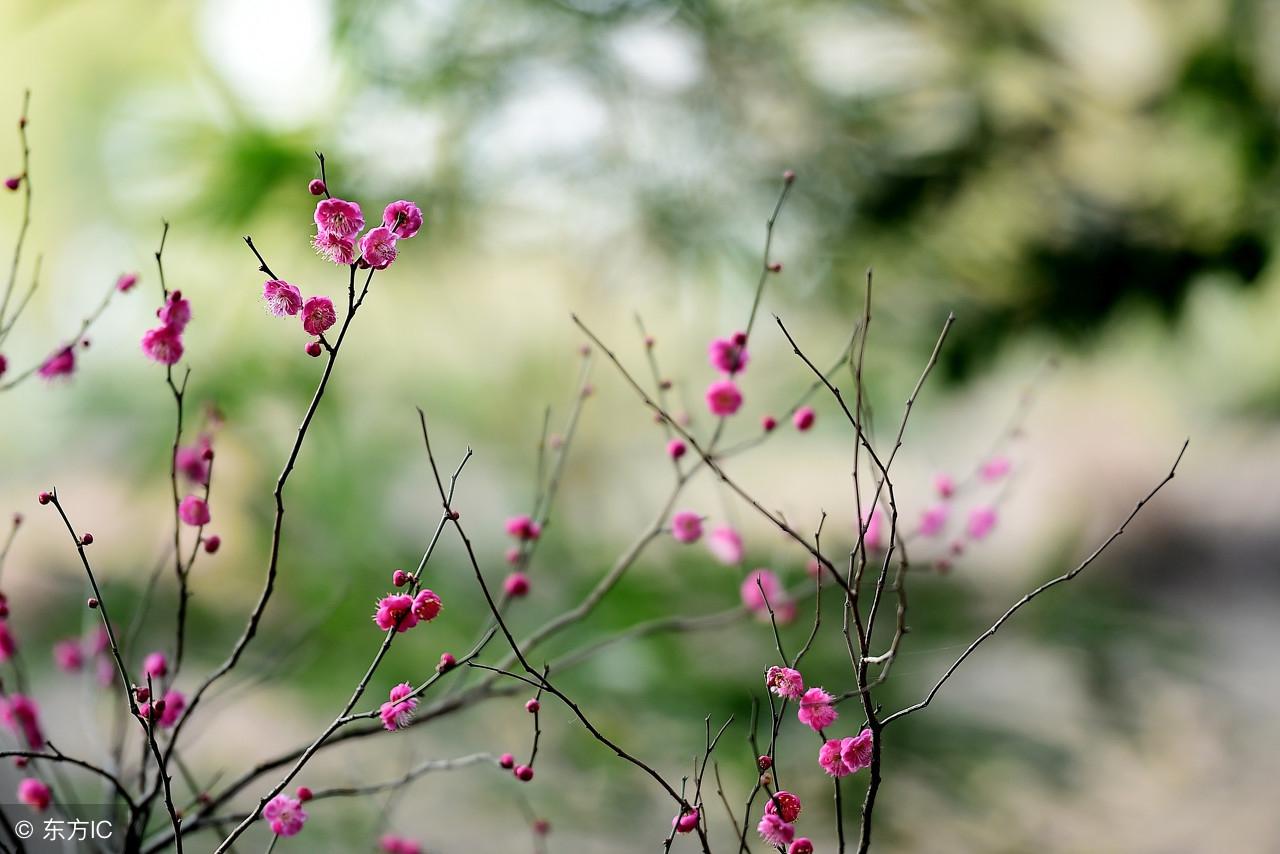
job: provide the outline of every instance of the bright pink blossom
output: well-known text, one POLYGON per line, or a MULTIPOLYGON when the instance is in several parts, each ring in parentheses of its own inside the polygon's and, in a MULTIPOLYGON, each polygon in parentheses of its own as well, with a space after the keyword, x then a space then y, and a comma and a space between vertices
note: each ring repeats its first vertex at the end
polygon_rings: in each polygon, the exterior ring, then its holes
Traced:
POLYGON ((720 371, 731 376, 745 369, 750 357, 744 344, 740 345, 733 340, 719 338, 713 340, 708 347, 708 357, 711 365, 720 371))
POLYGON ((192 317, 190 302, 183 297, 179 291, 173 291, 166 302, 157 311, 157 316, 163 326, 168 327, 178 334, 184 332, 192 317))
POLYGON ((62 376, 69 376, 74 372, 76 364, 74 351, 73 347, 68 346, 57 351, 48 357, 41 365, 37 372, 42 378, 51 379, 62 376))
POLYGON ((673 818, 672 825, 675 829, 677 833, 690 833, 698 826, 699 820, 699 810, 695 808, 690 811, 684 812, 673 818))
POLYGON ((411 839, 388 833, 379 838, 379 850, 387 854, 424 854, 420 843, 411 839))
POLYGON ((386 227, 377 227, 369 231, 361 238, 360 243, 361 256, 364 262, 374 269, 385 269, 394 261, 397 255, 397 239, 396 234, 386 227))
POLYGON ((868 551, 879 551, 883 545, 882 533, 883 523, 883 512, 878 506, 869 511, 864 510, 862 520, 865 530, 863 534, 863 543, 868 551))
POLYGON ((1008 457, 1000 456, 996 456, 981 465, 980 474, 983 480, 987 482, 993 482, 998 480, 1008 474, 1012 467, 1012 462, 1008 457))
POLYGON ((316 296, 306 300, 301 309, 300 315, 303 327, 307 334, 314 336, 321 335, 335 324, 337 318, 333 303, 328 297, 316 296))
POLYGON ((163 652, 156 651, 149 654, 145 657, 142 668, 144 675, 157 679, 165 677, 168 673, 168 665, 167 658, 163 652))
POLYGON ((174 364, 182 358, 184 351, 184 346, 179 332, 170 326, 161 326, 145 332, 141 342, 142 350, 146 356, 157 363, 168 365, 174 364))
POLYGON ((671 521, 672 535, 678 542, 688 544, 697 542, 702 536, 703 530, 701 517, 693 511, 678 511, 672 517, 671 521))
POLYGON ((815 731, 819 731, 831 725, 838 717, 838 713, 833 704, 834 697, 823 689, 819 687, 813 687, 804 692, 800 701, 797 716, 800 722, 808 726, 815 731))
POLYGON ((265 282, 263 288, 263 298, 269 311, 277 317, 296 315, 302 306, 303 301, 299 288, 284 281, 271 279, 265 282))
POLYGON ((387 205, 383 213, 383 226, 393 231, 398 238, 407 239, 416 235, 423 224, 423 215, 418 206, 412 202, 405 200, 398 200, 387 205))
POLYGON ((440 597, 432 590, 423 588, 414 597, 412 609, 413 614, 422 622, 430 622, 438 616, 442 609, 442 603, 440 597))
POLYGON ((988 506, 984 506, 973 509, 968 516, 967 533, 973 540, 980 540, 986 537, 997 524, 997 513, 994 507, 988 506))
POLYGON ((325 232, 347 238, 352 238, 363 229, 365 222, 362 212, 358 204, 337 198, 329 198, 318 201, 314 214, 314 220, 320 232, 325 232))
POLYGON ((740 564, 743 560, 744 550, 741 537, 736 530, 729 526, 721 526, 713 530, 708 537, 708 548, 716 559, 723 564, 732 566, 740 564))
POLYGON ((743 605, 762 619, 769 619, 769 608, 772 607, 774 619, 781 624, 789 623, 795 617, 795 608, 786 595, 776 575, 768 569, 761 568, 749 573, 740 586, 740 594, 743 605))
POLYGON ((672 438, 667 445, 667 453, 673 460, 677 460, 683 457, 687 451, 687 447, 684 441, 678 438, 672 438))
POLYGON ((793 417, 793 424, 796 429, 802 432, 808 431, 813 425, 816 419, 816 414, 812 407, 804 406, 797 410, 793 417))
POLYGON ((0 354, 0 377, 2 377, 6 371, 8 366, 8 361, 6 357, 2 354, 0 354))
POLYGON ((25 778, 18 784, 17 795, 19 801, 36 810, 41 812, 48 808, 52 798, 51 790, 46 784, 35 778, 25 778))
POLYGON ((505 529, 508 535, 520 540, 535 540, 539 538, 541 531, 541 525, 525 514, 507 519, 505 529))
POLYGON ((742 395, 736 384, 731 379, 721 379, 711 384, 708 388, 705 396, 708 407, 712 414, 721 417, 733 415, 738 411, 743 401, 742 395))
POLYGON ((756 827, 763 841, 770 845, 777 846, 784 846, 791 842, 794 836, 794 826, 775 814, 766 812, 756 827))
POLYGON ((777 666, 770 666, 766 674, 766 684, 770 691, 779 697, 797 700, 801 699, 804 690, 802 674, 795 669, 777 666))
POLYGON ((16 734, 21 734, 31 749, 38 750, 44 748, 45 742, 38 718, 38 708, 35 701, 21 694, 13 693, 4 698, 0 698, 0 720, 16 734))
POLYGON ((530 587, 529 577, 523 572, 516 571, 509 574, 504 580, 504 592, 509 597, 517 598, 522 597, 528 594, 530 587))
POLYGON ((343 236, 332 232, 322 231, 313 236, 312 244, 318 254, 335 264, 349 265, 355 262, 355 243, 353 238, 343 236))
POLYGON ((787 849, 787 854, 814 854, 814 846, 811 840, 807 837, 800 837, 795 839, 787 849))
POLYGON ((793 824, 798 818, 802 809, 801 801, 797 795, 785 790, 779 790, 771 796, 765 805, 766 813, 777 814, 785 821, 793 824))
POLYGON ((186 700, 185 695, 178 691, 171 689, 166 691, 163 697, 164 706, 156 723, 162 728, 171 728, 176 724, 186 707, 186 700))
POLYGON ((80 671, 84 665, 84 656, 81 641, 77 638, 69 638, 55 643, 52 650, 55 663, 60 670, 70 673, 80 671))
POLYGON ((130 291, 135 286, 139 279, 138 273, 126 273, 120 275, 116 282, 116 290, 123 293, 130 291))
POLYGON ((412 685, 406 682, 394 686, 389 693, 389 700, 381 705, 380 714, 384 727, 389 731, 400 729, 408 725, 418 704, 417 699, 408 696, 414 691, 412 685))
POLYGON ((418 618, 413 611, 414 599, 406 594, 389 594, 381 599, 373 619, 380 629, 385 631, 394 628, 399 632, 405 632, 417 625, 418 618))
POLYGON ((186 524, 198 527, 209 523, 211 516, 207 502, 203 499, 194 495, 189 495, 183 499, 179 505, 178 511, 180 519, 186 524))
POLYGON ((938 473, 934 479, 934 486, 939 496, 943 499, 949 499, 954 495, 955 489, 955 484, 952 478, 946 473, 938 473))
POLYGON ((189 446, 180 446, 175 453, 175 467, 193 482, 203 485, 207 485, 209 477, 209 460, 205 459, 205 452, 211 448, 211 442, 207 436, 201 436, 195 445, 189 446))
POLYGON ((945 529, 949 514, 948 505, 940 503, 926 509, 921 518, 919 532, 922 536, 931 537, 938 535, 945 529))
POLYGON ((13 657, 17 649, 17 642, 6 620, 0 619, 0 662, 7 662, 13 657))
POLYGON ((870 766, 872 758, 873 736, 870 729, 863 729, 857 736, 828 740, 819 750, 819 764, 827 774, 834 777, 844 777, 870 766))
POLYGON ((298 799, 281 793, 268 802, 262 811, 263 818, 267 821, 272 832, 277 836, 289 837, 298 834, 303 828, 308 816, 301 803, 298 799))

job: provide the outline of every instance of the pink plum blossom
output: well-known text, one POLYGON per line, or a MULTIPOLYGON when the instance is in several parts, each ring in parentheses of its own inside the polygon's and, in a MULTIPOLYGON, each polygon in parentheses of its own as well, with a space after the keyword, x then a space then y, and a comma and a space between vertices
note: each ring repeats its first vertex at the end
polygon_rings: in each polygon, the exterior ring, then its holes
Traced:
POLYGON ((377 609, 373 619, 380 629, 385 631, 395 628, 402 633, 417 625, 418 618, 414 611, 414 598, 406 594, 388 594, 379 601, 377 609))
POLYGON ((393 687, 389 693, 389 700, 381 705, 380 716, 384 726, 388 731, 392 731, 403 728, 408 725, 418 704, 417 699, 408 696, 414 691, 410 683, 404 682, 393 687))
POLYGON ((17 642, 6 620, 0 619, 0 662, 7 662, 13 657, 17 649, 17 642))
POLYGON ((117 280, 115 285, 117 292, 126 293, 132 289, 137 283, 140 276, 136 273, 126 273, 120 275, 117 280))
POLYGON ((522 572, 517 571, 509 574, 504 581, 504 592, 508 597, 518 598, 527 595, 530 589, 530 582, 528 576, 522 572))
POLYGON ((800 798, 791 792, 784 790, 779 790, 772 795, 765 804, 766 813, 779 815, 785 821, 792 823, 797 820, 802 810, 800 798))
POLYGON ((863 542, 868 551, 879 551, 883 545, 882 535, 883 521, 883 512, 878 506, 869 511, 863 510, 862 523, 866 526, 863 535, 863 542))
POLYGON ((45 741, 38 719, 38 708, 35 701, 21 694, 11 693, 5 698, 0 698, 0 720, 16 734, 21 734, 31 749, 38 750, 44 747, 45 741))
POLYGON ((945 529, 949 514, 948 505, 940 503, 927 508, 922 515, 919 527, 919 532, 922 536, 931 537, 938 535, 945 529))
POLYGON ((40 812, 48 808, 52 798, 51 790, 46 784, 35 778, 25 778, 19 784, 17 790, 17 797, 20 802, 40 812))
POLYGON ((745 369, 749 359, 745 344, 741 345, 730 339, 717 338, 712 341, 708 348, 708 357, 711 365, 720 371, 731 376, 745 369))
POLYGON ((824 743, 819 752, 819 764, 829 776, 844 777, 870 766, 872 757, 873 737, 871 729, 863 729, 857 736, 840 739, 831 739, 824 743))
POLYGON ((297 287, 284 281, 272 279, 265 282, 263 288, 263 299, 270 313, 278 317, 296 315, 301 309, 303 301, 300 291, 297 287))
POLYGON ((789 622, 794 616, 794 608, 783 608, 788 600, 776 575, 768 569, 760 568, 748 574, 740 586, 740 594, 743 605, 750 611, 755 613, 763 619, 767 619, 770 606, 774 609, 774 617, 781 623, 789 622))
POLYGON ((319 336, 332 327, 336 322, 337 318, 333 303, 328 297, 316 296, 306 300, 300 312, 303 327, 306 333, 313 336, 319 336))
POLYGON ((144 675, 157 679, 162 678, 168 674, 168 665, 167 658, 163 652, 156 651, 149 654, 145 657, 142 668, 144 675))
POLYGON ((997 513, 994 507, 988 506, 982 506, 973 509, 968 516, 967 532, 969 537, 975 540, 980 540, 986 537, 997 524, 997 513))
POLYGON ((698 826, 699 820, 699 810, 695 808, 690 811, 684 812, 673 818, 672 825, 676 832, 682 834, 691 832, 698 826))
POLYGON ((364 228, 365 222, 362 212, 358 204, 337 198, 329 198, 318 201, 314 214, 314 220, 320 232, 336 235, 345 238, 352 238, 364 228))
POLYGON ((170 328, 179 335, 184 332, 192 317, 190 302, 183 298, 180 291, 173 291, 165 302, 157 312, 157 316, 164 327, 170 328))
POLYGON ((442 603, 440 597, 434 591, 424 588, 419 591, 414 598, 412 608, 413 615, 423 622, 430 622, 438 616, 442 609, 442 603))
POLYGON ((198 527, 209 523, 211 516, 207 502, 203 499, 194 495, 189 495, 183 499, 179 505, 178 511, 180 519, 188 525, 198 527))
POLYGON ((777 846, 784 846, 790 843, 794 836, 794 826, 775 814, 766 812, 756 827, 763 841, 770 845, 777 846))
POLYGON ((422 844, 408 838, 388 833, 379 838, 379 850, 385 854, 423 854, 422 844))
POLYGON ((361 238, 360 243, 361 256, 364 262, 374 269, 385 269, 394 261, 397 255, 397 237, 388 227, 377 227, 369 231, 361 238))
POLYGON ((353 238, 331 232, 321 231, 312 239, 312 244, 318 254, 335 264, 344 265, 349 265, 355 262, 355 243, 353 238))
POLYGON ((993 482, 998 480, 1008 474, 1012 467, 1012 462, 1008 457, 1002 456, 997 456, 983 463, 980 469, 980 475, 985 482, 993 482))
POLYGON ((744 550, 741 537, 736 530, 729 526, 721 526, 713 530, 708 537, 708 548, 716 559, 723 564, 732 566, 740 564, 743 560, 744 550))
POLYGON ((743 401, 742 395, 736 384, 730 379, 721 379, 711 384, 706 391, 706 400, 708 407, 712 414, 722 417, 733 415, 739 410, 743 401))
POLYGON ((688 544, 697 542, 701 538, 703 531, 701 516, 693 511, 678 511, 672 517, 671 523, 672 535, 678 542, 688 544))
POLYGON ((412 202, 405 200, 398 200, 387 205, 383 213, 383 226, 393 231, 396 237, 403 239, 411 238, 417 234, 424 221, 422 213, 418 206, 412 202))
POLYGON ((171 365, 176 363, 182 358, 184 351, 184 346, 179 332, 170 326, 160 326, 144 333, 141 344, 144 354, 150 359, 160 364, 171 365))
POLYGON ((277 836, 289 837, 298 834, 303 828, 308 816, 302 805, 300 800, 282 793, 277 795, 268 802, 262 811, 263 818, 267 821, 272 832, 277 836))
POLYGON ((84 665, 84 656, 81 643, 77 637, 56 642, 53 646, 52 652, 56 666, 61 670, 68 673, 80 671, 84 665))
POLYGON ((787 849, 787 854, 814 854, 814 846, 811 840, 807 837, 797 837, 787 849))
POLYGON ((951 476, 945 473, 938 473, 934 479, 934 485, 939 497, 945 500, 950 498, 954 495, 955 489, 955 484, 951 476))
POLYGON ((770 691, 779 697, 790 699, 799 700, 804 692, 803 678, 800 672, 791 668, 776 666, 770 666, 766 674, 766 684, 770 691))
POLYGON ((797 716, 801 722, 815 731, 820 731, 831 725, 838 717, 838 713, 833 704, 834 697, 823 689, 818 686, 805 691, 800 700, 797 716))
POLYGON ((539 538, 541 531, 541 525, 525 514, 507 519, 505 529, 508 535, 520 540, 535 540, 539 538))
POLYGON ((211 442, 207 436, 202 436, 194 446, 180 446, 175 453, 175 468, 196 484, 207 485, 209 477, 209 462, 205 457, 205 452, 211 448, 211 442))
POLYGON ((58 377, 71 375, 75 371, 76 361, 73 347, 68 346, 56 351, 43 362, 38 370, 38 374, 45 379, 52 379, 58 377))
POLYGON ((816 419, 816 414, 812 407, 804 406, 797 410, 793 417, 793 424, 796 429, 802 432, 808 431, 813 425, 816 419))

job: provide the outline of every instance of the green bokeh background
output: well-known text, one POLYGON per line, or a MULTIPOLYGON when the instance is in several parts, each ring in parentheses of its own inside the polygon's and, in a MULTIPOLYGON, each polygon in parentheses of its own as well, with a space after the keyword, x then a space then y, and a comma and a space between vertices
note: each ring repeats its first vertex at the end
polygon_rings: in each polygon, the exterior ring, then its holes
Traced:
MULTIPOLYGON (((250 233, 276 271, 308 292, 341 297, 346 278, 309 251, 315 149, 327 152, 332 188, 374 212, 396 197, 418 200, 429 224, 372 288, 290 485, 280 588, 240 681, 206 713, 187 760, 202 779, 308 741, 339 709, 378 643, 368 618, 392 568, 415 563, 438 514, 413 407, 425 407, 446 466, 474 447, 457 501, 491 579, 502 576, 502 519, 532 504, 535 450, 547 405, 556 431, 570 412, 580 363, 574 311, 642 373, 639 312, 699 431, 707 340, 743 326, 754 288, 765 221, 785 167, 800 174, 775 236, 783 273, 770 279, 732 439, 754 435, 760 414, 781 411, 810 380, 771 322, 778 313, 819 364, 835 359, 861 311, 865 269, 875 267, 876 295, 866 374, 880 444, 886 443, 948 310, 958 317, 939 369, 919 401, 896 470, 906 520, 927 506, 934 471, 965 472, 983 457, 1024 394, 1033 396, 997 533, 944 577, 924 570, 912 588, 912 634, 881 700, 887 710, 915 700, 961 648, 1024 590, 1081 560, 1164 472, 1185 435, 1194 439, 1177 481, 1087 576, 1033 605, 970 662, 929 711, 891 731, 878 834, 885 851, 1268 851, 1280 844, 1272 802, 1277 686, 1276 466, 1280 285, 1276 270, 1280 10, 1271 2, 992 0, 981 2, 392 2, 8 3, 0 101, 12 116, 30 86, 35 214, 28 255, 43 254, 43 288, 4 351, 15 367, 39 360, 122 270, 141 270, 141 286, 111 308, 70 383, 29 383, 0 397, 0 507, 28 514, 3 576, 14 626, 55 739, 62 749, 100 750, 104 695, 48 668, 50 643, 90 625, 74 553, 32 496, 55 483, 93 545, 112 605, 128 615, 165 541, 172 406, 160 372, 136 346, 159 298, 152 256, 167 218, 166 273, 195 307, 187 342, 193 423, 206 403, 223 412, 212 511, 224 548, 196 570, 191 672, 217 664, 258 593, 271 528, 270 490, 319 373, 296 326, 261 311, 257 266, 239 238, 250 233)), ((317 803, 305 835, 277 850, 369 851, 384 825, 421 838, 429 851, 530 849, 529 815, 552 821, 551 851, 638 851, 658 845, 672 812, 652 785, 588 737, 564 709, 548 702, 537 782, 526 787, 485 766, 424 779, 394 802, 317 803)), ((774 646, 766 628, 745 623, 713 632, 621 644, 563 677, 596 725, 677 780, 701 749, 704 718, 736 717, 717 756, 736 813, 752 777, 744 727, 774 646)), ((669 482, 661 432, 615 372, 599 358, 554 515, 533 570, 535 591, 511 616, 522 634, 578 601, 656 512, 669 482)), ((803 437, 788 428, 730 469, 754 494, 808 532, 825 509, 832 554, 851 542, 850 435, 830 399, 817 398, 818 428, 803 437)), ((330 750, 303 778, 312 786, 388 779, 422 758, 527 748, 530 725, 519 694, 415 730, 330 750)), ((589 619, 547 648, 548 655, 658 615, 711 613, 735 604, 740 573, 660 540, 589 619)), ((371 692, 427 675, 442 649, 461 651, 483 624, 483 602, 450 536, 426 574, 447 605, 443 618, 399 641, 371 692)), ((802 583, 804 557, 729 493, 703 481, 679 503, 744 529, 749 561, 802 583)), ((814 743, 791 722, 782 739, 782 779, 806 800, 802 830, 833 851, 828 783, 817 774, 814 743)), ((805 674, 835 691, 850 683, 834 607, 805 674)), ((170 642, 172 590, 166 586, 143 632, 150 649, 170 642)), ((17 230, 18 197, 0 204, 4 236, 17 230)), ((15 135, 0 138, 0 163, 19 163, 15 135)), ((794 649, 809 628, 804 617, 782 637, 794 649)))

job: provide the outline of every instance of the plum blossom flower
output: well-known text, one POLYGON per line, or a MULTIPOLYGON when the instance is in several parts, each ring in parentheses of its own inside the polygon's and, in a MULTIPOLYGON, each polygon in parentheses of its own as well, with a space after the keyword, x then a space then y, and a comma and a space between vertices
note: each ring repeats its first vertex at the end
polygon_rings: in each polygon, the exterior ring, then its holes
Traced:
POLYGON ((353 238, 331 232, 321 231, 314 236, 312 244, 318 254, 333 263, 341 265, 349 265, 355 262, 355 243, 353 238))
POLYGON ((380 716, 386 730, 393 731, 403 728, 408 725, 418 704, 417 699, 408 696, 414 691, 410 683, 404 682, 393 687, 389 693, 389 700, 381 705, 380 716))
POLYGON ((442 609, 442 603, 440 597, 432 590, 424 588, 413 598, 412 612, 421 622, 430 622, 438 616, 442 609))
POLYGON ((395 259, 397 255, 397 236, 388 227, 377 227, 366 233, 360 240, 361 259, 372 268, 380 270, 389 266, 395 259))
POLYGON ((277 317, 296 315, 301 308, 303 302, 301 294, 297 287, 281 280, 272 279, 265 282, 263 288, 263 299, 269 311, 277 317))
POLYGON ((10 629, 6 620, 0 619, 0 662, 7 662, 12 658, 17 649, 17 644, 16 639, 10 629))
POLYGON ((955 483, 951 476, 945 473, 938 473, 934 478, 934 486, 940 498, 944 499, 949 499, 954 495, 955 489, 955 483))
POLYGON ((949 514, 948 505, 940 503, 927 508, 922 515, 919 527, 919 532, 922 536, 929 537, 935 536, 942 532, 946 526, 949 514))
POLYGON ((183 298, 180 291, 173 291, 166 302, 157 311, 157 315, 163 327, 168 327, 178 334, 184 332, 192 317, 190 302, 183 298))
POLYGON ((422 854, 423 850, 420 843, 408 838, 388 833, 379 838, 379 850, 386 854, 422 854))
POLYGON ((838 713, 833 704, 834 697, 819 686, 806 690, 800 700, 797 715, 800 722, 808 726, 816 732, 830 726, 838 717, 838 713))
POLYGON ((810 430, 816 419, 816 413, 812 407, 804 406, 797 410, 793 417, 793 425, 799 431, 804 432, 810 430))
POLYGON ((194 495, 189 495, 183 499, 179 505, 178 512, 180 518, 184 523, 196 527, 207 525, 211 521, 211 516, 207 502, 203 499, 194 495))
POLYGON ((1002 456, 997 456, 983 463, 980 469, 980 475, 985 482, 995 482, 1008 474, 1012 467, 1012 462, 1008 457, 1002 456))
POLYGON ((779 790, 771 796, 765 805, 766 813, 779 815, 785 821, 793 823, 797 820, 801 812, 802 806, 799 797, 787 790, 779 790))
POLYGON ((873 509, 863 511, 862 524, 866 527, 863 536, 863 541, 867 550, 874 551, 880 550, 883 545, 882 533, 883 523, 883 512, 878 506, 873 509))
POLYGON ((73 347, 66 346, 53 353, 43 362, 38 370, 38 374, 45 379, 51 379, 62 376, 69 376, 74 372, 76 365, 75 355, 73 347))
POLYGON ((723 379, 712 383, 708 388, 705 396, 708 407, 713 415, 723 417, 735 414, 741 406, 743 399, 741 392, 733 381, 729 379, 723 379))
POLYGON ((794 836, 794 826, 775 814, 767 812, 761 819, 757 826, 757 830, 763 841, 770 845, 777 846, 784 846, 790 843, 794 836))
POLYGON ((406 594, 389 594, 378 601, 378 607, 373 619, 380 629, 385 631, 395 628, 402 633, 417 625, 418 618, 414 611, 414 599, 406 594))
POLYGON ((126 273, 120 275, 117 280, 115 286, 117 291, 121 293, 126 293, 132 289, 137 283, 140 276, 136 273, 126 273))
POLYGON ((516 571, 509 574, 504 580, 504 591, 505 595, 515 598, 523 597, 528 594, 530 587, 529 577, 523 572, 516 571))
POLYGON ((186 707, 186 699, 184 693, 171 689, 166 691, 163 697, 164 706, 160 712, 156 724, 162 728, 171 728, 176 724, 186 707))
POLYGON ((337 318, 333 303, 328 297, 316 296, 306 300, 301 309, 300 314, 303 327, 307 334, 314 336, 321 335, 335 324, 337 318))
POLYGON ((277 795, 267 803, 262 812, 263 817, 268 823, 273 833, 277 836, 289 837, 298 834, 302 829, 309 815, 303 808, 300 800, 282 793, 277 795))
POLYGON ((712 531, 707 540, 708 548, 716 559, 724 565, 737 565, 742 562, 744 554, 742 539, 736 530, 729 526, 721 526, 712 531))
POLYGON ((528 515, 519 515, 508 519, 505 524, 505 530, 508 535, 520 540, 537 540, 541 532, 541 526, 528 515))
POLYGON ((329 198, 318 201, 314 214, 314 220, 320 232, 332 234, 345 238, 352 238, 364 228, 365 222, 362 212, 358 204, 337 198, 329 198))
POLYGON ((411 238, 416 235, 423 224, 423 215, 418 206, 412 202, 405 200, 399 200, 388 204, 384 210, 382 222, 384 227, 393 231, 396 237, 403 239, 411 238))
POLYGON ((168 665, 167 658, 163 652, 156 651, 147 655, 144 659, 142 668, 144 675, 157 679, 163 678, 168 672, 168 665))
POLYGON ((975 540, 980 540, 986 537, 997 524, 997 513, 994 507, 988 506, 980 506, 971 511, 968 518, 967 531, 969 537, 975 540))
POLYGON ((683 811, 672 820, 672 825, 675 829, 677 833, 690 833, 698 826, 699 820, 699 810, 695 808, 689 811, 683 811))
POLYGON ((38 708, 35 701, 21 694, 12 693, 6 698, 0 699, 0 720, 16 734, 21 734, 31 749, 38 750, 44 747, 45 741, 38 719, 38 708))
POLYGON ((179 361, 184 353, 184 346, 179 332, 170 326, 161 326, 147 331, 143 336, 141 343, 144 354, 150 359, 160 364, 171 365, 179 361))
POLYGON ((740 593, 743 604, 748 610, 759 613, 767 613, 769 606, 775 606, 784 599, 784 593, 780 582, 775 574, 766 568, 758 568, 747 575, 740 587, 740 593))
POLYGON ((19 784, 17 790, 18 800, 36 810, 41 812, 48 808, 52 798, 51 790, 46 784, 35 778, 25 778, 19 784))
POLYGON ((814 854, 814 846, 811 840, 807 837, 800 837, 795 839, 787 849, 787 854, 814 854))
POLYGON ((692 511, 678 511, 671 518, 672 535, 678 542, 688 544, 697 542, 701 537, 703 532, 701 516, 692 511))
POLYGON ((834 777, 842 777, 855 773, 863 768, 869 767, 872 759, 873 735, 870 729, 863 729, 857 736, 828 740, 819 750, 819 764, 827 774, 834 777))
POLYGON ((68 673, 80 671, 84 665, 84 655, 79 638, 71 638, 59 641, 54 644, 52 650, 55 663, 58 669, 68 673))
POLYGON ((789 699, 800 700, 804 690, 802 674, 795 669, 777 666, 771 666, 766 673, 766 684, 770 691, 779 697, 789 699))
POLYGON ((208 436, 201 436, 195 445, 187 446, 180 446, 175 453, 175 466, 178 471, 183 473, 189 480, 201 485, 207 485, 209 478, 209 461, 205 459, 205 452, 211 449, 211 442, 208 436))
POLYGON ((708 348, 708 358, 712 366, 724 373, 731 376, 745 369, 750 357, 744 343, 740 344, 732 339, 717 338, 711 341, 708 348))

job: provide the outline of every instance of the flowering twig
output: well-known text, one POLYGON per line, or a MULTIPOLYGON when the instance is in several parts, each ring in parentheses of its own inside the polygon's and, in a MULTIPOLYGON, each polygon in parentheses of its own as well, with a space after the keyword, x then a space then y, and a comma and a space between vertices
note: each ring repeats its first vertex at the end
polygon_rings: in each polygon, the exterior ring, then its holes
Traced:
MULTIPOLYGON (((18 123, 18 130, 21 147, 22 163, 22 171, 19 177, 24 191, 23 210, 8 277, 3 296, 0 300, 0 330, 7 331, 8 327, 4 323, 12 293, 15 285, 22 252, 31 221, 32 187, 29 168, 30 150, 27 131, 30 90, 26 90, 23 95, 22 108, 18 123)), ((0 342, 4 336, 0 333, 0 342)))

